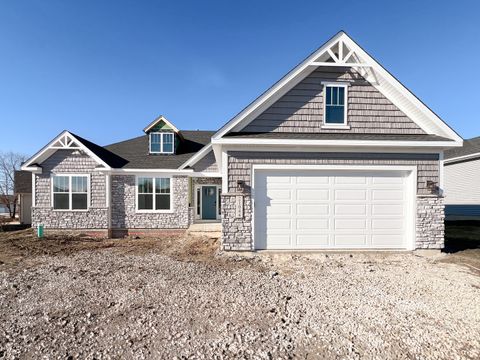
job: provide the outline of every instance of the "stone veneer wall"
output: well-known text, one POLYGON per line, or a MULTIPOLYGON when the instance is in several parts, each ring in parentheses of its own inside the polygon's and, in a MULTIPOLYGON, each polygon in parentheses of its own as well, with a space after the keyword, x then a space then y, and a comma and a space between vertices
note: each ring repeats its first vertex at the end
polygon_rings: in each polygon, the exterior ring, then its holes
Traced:
POLYGON ((35 205, 32 209, 32 227, 36 227, 42 223, 46 229, 108 229, 108 209, 106 205, 106 176, 94 171, 98 164, 91 158, 87 155, 77 150, 58 150, 42 163, 42 174, 35 175, 35 205), (53 210, 51 196, 51 177, 53 173, 64 174, 90 174, 90 202, 88 211, 75 211, 53 210))
POLYGON ((157 212, 146 213, 136 212, 136 202, 135 175, 113 175, 111 180, 112 184, 112 205, 111 214, 112 218, 111 223, 113 230, 124 229, 186 229, 189 225, 188 187, 189 181, 187 176, 173 176, 171 185, 173 200, 173 208, 172 212, 166 213, 155 213, 157 212))
POLYGON ((416 235, 416 248, 427 249, 442 249, 444 245, 445 226, 444 222, 445 218, 444 211, 444 197, 421 196, 417 196, 417 212, 416 235))
POLYGON ((418 212, 416 248, 434 248, 443 246, 443 221, 444 217, 443 208, 443 199, 436 197, 432 197, 425 183, 430 180, 438 184, 439 178, 439 163, 438 154, 419 154, 357 153, 319 153, 255 152, 245 152, 235 151, 228 153, 228 192, 233 194, 222 195, 222 245, 225 250, 252 250, 254 246, 252 239, 252 219, 250 185, 251 187, 251 169, 253 164, 287 164, 306 165, 310 164, 331 165, 349 164, 362 165, 415 165, 417 169, 418 212), (238 195, 243 197, 243 218, 236 218, 236 203, 238 195), (246 182, 242 194, 238 193, 237 183, 240 180, 246 182))

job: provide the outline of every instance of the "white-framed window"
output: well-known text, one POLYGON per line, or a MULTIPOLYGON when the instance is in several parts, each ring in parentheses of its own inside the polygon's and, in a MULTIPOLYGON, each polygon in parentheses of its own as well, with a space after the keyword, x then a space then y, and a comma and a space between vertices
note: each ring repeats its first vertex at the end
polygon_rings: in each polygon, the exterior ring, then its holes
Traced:
POLYGON ((326 126, 333 127, 337 126, 344 127, 347 125, 348 89, 349 84, 343 83, 324 83, 324 125, 326 126))
POLYGON ((174 153, 174 133, 168 132, 154 132, 150 134, 150 153, 161 153, 170 154, 174 153))
POLYGON ((138 176, 136 183, 136 210, 139 212, 168 212, 172 211, 172 201, 171 178, 165 177, 158 177, 138 176))
POLYGON ((57 174, 52 176, 52 206, 54 210, 62 210, 77 211, 86 210, 89 208, 90 196, 90 175, 70 174, 57 174))

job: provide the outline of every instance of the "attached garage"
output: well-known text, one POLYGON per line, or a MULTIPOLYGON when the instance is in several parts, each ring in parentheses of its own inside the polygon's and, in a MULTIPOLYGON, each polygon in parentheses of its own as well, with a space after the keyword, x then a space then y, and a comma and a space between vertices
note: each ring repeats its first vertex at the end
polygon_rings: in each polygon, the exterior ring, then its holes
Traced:
POLYGON ((414 249, 416 176, 416 168, 408 167, 345 167, 316 167, 308 168, 295 166, 278 168, 266 166, 253 168, 254 232, 254 244, 256 249, 404 249, 414 249))

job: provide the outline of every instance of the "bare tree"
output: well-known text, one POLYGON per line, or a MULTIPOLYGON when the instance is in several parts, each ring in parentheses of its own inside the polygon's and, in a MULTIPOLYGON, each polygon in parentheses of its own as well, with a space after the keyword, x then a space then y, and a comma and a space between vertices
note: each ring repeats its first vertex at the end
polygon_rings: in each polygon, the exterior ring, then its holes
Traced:
POLYGON ((26 155, 12 152, 0 152, 0 204, 3 204, 8 210, 11 218, 15 218, 18 198, 14 192, 14 176, 15 170, 18 170, 27 157, 26 155))

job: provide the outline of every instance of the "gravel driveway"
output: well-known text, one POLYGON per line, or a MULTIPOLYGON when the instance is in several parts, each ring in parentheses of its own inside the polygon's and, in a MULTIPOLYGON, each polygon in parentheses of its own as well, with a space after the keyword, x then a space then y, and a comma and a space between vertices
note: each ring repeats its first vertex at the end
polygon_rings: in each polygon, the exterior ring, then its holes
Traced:
POLYGON ((255 255, 248 258, 207 252, 201 256, 202 246, 198 244, 193 256, 173 256, 151 247, 141 252, 112 247, 78 251, 74 253, 36 256, 25 259, 17 266, 0 268, 0 358, 204 358, 364 358, 442 358, 480 358, 480 277, 464 267, 408 254, 375 254, 255 255))

